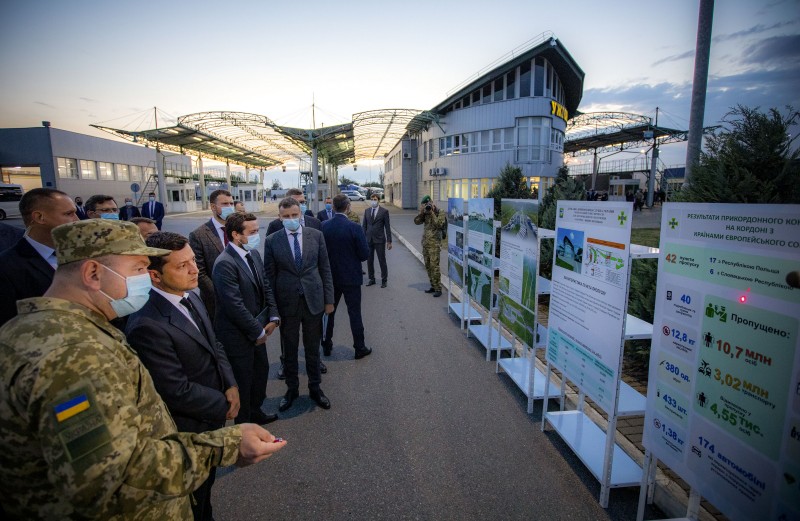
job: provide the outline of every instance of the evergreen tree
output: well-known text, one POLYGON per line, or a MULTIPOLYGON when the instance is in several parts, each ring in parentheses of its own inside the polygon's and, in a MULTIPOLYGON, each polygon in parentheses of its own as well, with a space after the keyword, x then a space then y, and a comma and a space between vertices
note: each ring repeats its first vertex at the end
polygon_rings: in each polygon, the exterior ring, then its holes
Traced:
POLYGON ((530 199, 535 198, 534 194, 528 186, 523 176, 522 170, 518 167, 513 167, 508 162, 501 172, 494 184, 492 189, 488 192, 487 197, 494 198, 494 206, 495 218, 499 219, 501 208, 501 199, 530 199))
POLYGON ((689 186, 681 191, 675 199, 688 202, 751 203, 799 203, 800 197, 800 149, 792 149, 793 138, 789 134, 790 127, 798 122, 800 114, 788 106, 786 116, 774 108, 765 113, 753 108, 737 105, 722 120, 723 126, 706 138, 706 152, 702 153, 698 164, 693 168, 689 186))
MULTIPOLYGON (((554 230, 556 221, 557 200, 585 200, 586 192, 584 183, 576 178, 569 176, 569 168, 565 165, 559 169, 555 182, 545 193, 538 211, 539 220, 539 227, 554 230)), ((540 256, 540 275, 551 278, 552 271, 553 241, 542 241, 540 256)))

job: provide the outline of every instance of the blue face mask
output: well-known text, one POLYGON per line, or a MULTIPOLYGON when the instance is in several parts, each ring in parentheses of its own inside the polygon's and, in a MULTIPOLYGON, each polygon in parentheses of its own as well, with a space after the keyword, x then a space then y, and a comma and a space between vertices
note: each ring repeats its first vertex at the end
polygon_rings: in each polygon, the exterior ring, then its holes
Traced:
POLYGON ((282 222, 284 228, 290 230, 288 231, 294 232, 298 230, 300 226, 300 220, 298 219, 283 219, 282 222))
POLYGON ((107 269, 119 277, 126 281, 127 293, 125 297, 118 299, 114 299, 101 290, 99 291, 110 300, 110 305, 118 317, 123 317, 134 313, 142 308, 146 303, 149 298, 149 293, 152 287, 150 276, 148 273, 128 277, 124 277, 107 266, 102 265, 107 269))
POLYGON ((304 214, 306 213, 307 209, 308 208, 306 204, 300 204, 301 213, 304 214))
POLYGON ((119 220, 119 215, 116 213, 103 213, 99 216, 103 219, 115 220, 119 220))
POLYGON ((258 233, 247 237, 248 242, 242 244, 242 248, 248 251, 256 250, 260 244, 261 240, 260 234, 258 233))
POLYGON ((156 201, 155 200, 155 197, 151 197, 153 196, 149 197, 149 201, 152 202, 156 201))
POLYGON ((221 207, 220 217, 222 220, 226 220, 228 216, 229 216, 235 212, 235 208, 232 206, 221 207))
POLYGON ((327 203, 326 202, 325 207, 327 211, 331 211, 332 209, 332 205, 331 203, 327 203))
POLYGON ((125 203, 127 207, 131 207, 132 206, 132 202, 130 201, 126 201, 125 203))

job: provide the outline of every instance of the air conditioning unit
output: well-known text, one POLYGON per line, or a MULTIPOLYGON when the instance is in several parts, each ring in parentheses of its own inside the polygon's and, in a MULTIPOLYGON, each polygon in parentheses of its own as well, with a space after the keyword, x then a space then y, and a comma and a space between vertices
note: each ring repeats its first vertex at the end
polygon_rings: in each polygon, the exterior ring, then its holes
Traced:
POLYGON ((411 154, 409 153, 403 153, 403 159, 411 159, 411 154))
POLYGON ((441 168, 440 170, 440 174, 438 174, 443 176, 446 175, 447 171, 446 168, 441 168))
POLYGON ((435 168, 434 170, 434 174, 432 174, 437 176, 440 175, 440 170, 439 168, 435 168))
POLYGON ((429 170, 429 174, 430 176, 434 176, 435 175, 434 173, 434 169, 432 168, 430 169, 429 170))

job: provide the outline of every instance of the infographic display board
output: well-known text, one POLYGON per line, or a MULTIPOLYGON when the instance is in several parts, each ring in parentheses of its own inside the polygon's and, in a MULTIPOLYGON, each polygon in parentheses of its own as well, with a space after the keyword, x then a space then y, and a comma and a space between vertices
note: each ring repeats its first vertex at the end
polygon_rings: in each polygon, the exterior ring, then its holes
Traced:
POLYGON ((558 201, 548 332, 547 359, 608 414, 614 414, 622 354, 622 339, 626 310, 626 294, 628 284, 632 202, 602 202, 558 201))
POLYGON ((492 284, 495 238, 493 225, 494 217, 494 198, 473 198, 468 201, 467 205, 468 209, 467 268, 466 280, 467 284, 467 290, 471 298, 487 310, 492 308, 492 284))
POLYGON ((499 288, 499 310, 498 319, 508 330, 513 332, 526 346, 533 347, 535 340, 536 285, 537 267, 539 258, 538 243, 538 201, 526 199, 502 199, 501 204, 501 238, 499 288))
POLYGON ((659 269, 643 444, 730 519, 800 519, 800 344, 798 326, 800 311, 800 205, 748 205, 665 203, 662 214, 659 269))
POLYGON ((451 282, 461 288, 464 282, 464 251, 466 239, 464 233, 463 217, 465 213, 465 204, 463 198, 449 198, 446 217, 447 221, 448 263, 448 277, 451 282))

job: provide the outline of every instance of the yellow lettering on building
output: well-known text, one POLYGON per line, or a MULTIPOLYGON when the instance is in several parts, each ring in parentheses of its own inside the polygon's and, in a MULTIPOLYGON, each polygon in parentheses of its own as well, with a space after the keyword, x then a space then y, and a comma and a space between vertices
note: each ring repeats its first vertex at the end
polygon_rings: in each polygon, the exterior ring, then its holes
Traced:
POLYGON ((566 121, 568 120, 568 112, 566 108, 562 105, 556 102, 551 100, 551 115, 554 115, 566 121))

